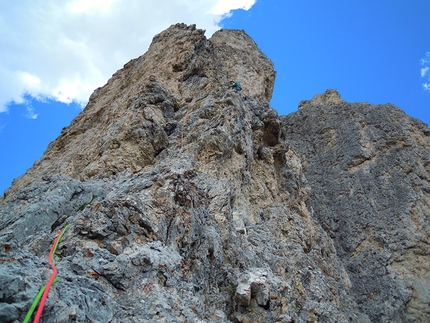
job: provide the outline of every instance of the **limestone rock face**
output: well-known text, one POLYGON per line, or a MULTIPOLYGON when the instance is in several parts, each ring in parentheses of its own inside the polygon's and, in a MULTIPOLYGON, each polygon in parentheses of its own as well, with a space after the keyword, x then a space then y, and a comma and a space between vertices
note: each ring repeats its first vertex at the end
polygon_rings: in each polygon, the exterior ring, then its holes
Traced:
POLYGON ((43 157, 7 190, 0 203, 0 322, 18 322, 23 320, 39 290, 46 284, 50 274, 48 256, 51 244, 62 228, 69 224, 55 255, 59 279, 52 287, 42 317, 43 322, 360 322, 402 322, 429 321, 429 217, 430 129, 391 105, 348 104, 333 90, 302 103, 298 112, 282 118, 269 105, 275 77, 272 63, 243 31, 220 30, 208 40, 196 27, 177 24, 156 36, 146 54, 128 63, 91 96, 88 106, 49 146, 43 157), (243 84, 243 94, 227 88, 230 78, 243 84))
POLYGON ((336 90, 330 89, 331 90, 327 90, 324 94, 317 94, 311 99, 313 100, 304 100, 299 103, 299 109, 301 109, 307 106, 317 106, 338 105, 343 105, 345 102, 341 99, 340 95, 336 90))
POLYGON ((303 157, 303 171, 312 189, 309 205, 313 216, 333 240, 337 253, 347 272, 353 287, 350 292, 360 310, 367 313, 372 322, 423 322, 430 321, 430 129, 420 121, 406 116, 403 111, 391 105, 372 105, 365 103, 345 103, 331 90, 309 101, 297 112, 281 118, 285 132, 283 138, 298 155, 303 157))
POLYGON ((175 113, 192 101, 196 108, 200 107, 202 100, 210 96, 224 95, 229 79, 237 79, 244 87, 244 94, 255 99, 270 101, 274 84, 275 74, 272 63, 258 48, 253 40, 242 31, 234 31, 222 30, 215 33, 210 40, 206 39, 203 31, 192 25, 177 24, 155 36, 147 53, 125 64, 123 69, 115 73, 105 86, 96 90, 92 95, 83 113, 76 117, 69 127, 64 128, 60 136, 50 144, 43 157, 23 176, 15 180, 11 190, 4 195, 10 194, 19 188, 27 185, 45 174, 58 173, 82 180, 117 173, 129 168, 135 173, 154 164, 154 158, 169 145, 168 137, 178 125, 178 120, 174 119, 175 113))

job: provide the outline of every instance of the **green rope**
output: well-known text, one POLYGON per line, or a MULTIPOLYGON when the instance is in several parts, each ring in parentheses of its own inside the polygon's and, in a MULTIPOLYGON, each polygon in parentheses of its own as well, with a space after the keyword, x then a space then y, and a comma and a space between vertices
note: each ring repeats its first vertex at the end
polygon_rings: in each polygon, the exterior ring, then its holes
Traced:
MULTIPOLYGON (((23 322, 24 323, 28 323, 42 296, 47 286, 46 284, 39 292, 36 297, 31 306, 23 322)), ((51 259, 55 266, 55 261, 53 256, 63 235, 68 227, 69 227, 69 223, 63 230, 60 234, 56 241, 52 254, 52 258, 51 259)), ((56 276, 53 282, 54 283, 58 281, 58 276, 56 276)))

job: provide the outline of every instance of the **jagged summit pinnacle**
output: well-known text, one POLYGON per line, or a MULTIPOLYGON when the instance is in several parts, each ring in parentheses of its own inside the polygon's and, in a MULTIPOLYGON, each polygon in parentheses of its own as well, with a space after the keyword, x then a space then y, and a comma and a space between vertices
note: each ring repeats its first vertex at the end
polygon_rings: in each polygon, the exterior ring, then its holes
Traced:
MULTIPOLYGON (((116 89, 112 84, 121 80, 122 88, 130 88, 128 95, 139 96, 141 84, 151 78, 156 80, 178 98, 188 100, 213 92, 224 91, 226 82, 231 78, 240 79, 249 96, 270 101, 274 85, 275 73, 273 69, 273 63, 260 51, 255 43, 243 30, 222 30, 215 32, 209 40, 204 36, 204 30, 196 29, 195 25, 176 24, 155 36, 148 50, 144 55, 125 64, 124 69, 118 71, 102 89, 111 92, 116 89)), ((97 92, 97 96, 105 96, 106 91, 101 93, 97 92)))
POLYGON ((208 40, 204 35, 204 30, 196 29, 195 25, 176 24, 155 36, 147 52, 138 58, 131 60, 112 76, 106 85, 94 91, 86 107, 48 148, 42 157, 22 176, 14 181, 12 188, 6 191, 6 196, 36 180, 40 180, 45 174, 57 173, 83 180, 98 176, 106 176, 130 169, 134 172, 142 170, 145 166, 153 164, 155 156, 168 146, 170 134, 175 131, 178 121, 167 121, 176 111, 188 107, 188 103, 195 102, 197 108, 204 98, 216 100, 225 94, 229 80, 234 79, 241 82, 246 96, 255 100, 270 101, 274 85, 275 73, 272 62, 260 51, 255 43, 243 30, 219 30, 208 40), (162 109, 154 108, 160 102, 162 109))
POLYGON ((301 109, 305 108, 307 106, 314 106, 337 105, 341 105, 345 103, 345 101, 341 98, 340 94, 337 90, 333 89, 328 89, 325 93, 321 94, 317 94, 310 100, 304 100, 300 102, 298 108, 301 109))

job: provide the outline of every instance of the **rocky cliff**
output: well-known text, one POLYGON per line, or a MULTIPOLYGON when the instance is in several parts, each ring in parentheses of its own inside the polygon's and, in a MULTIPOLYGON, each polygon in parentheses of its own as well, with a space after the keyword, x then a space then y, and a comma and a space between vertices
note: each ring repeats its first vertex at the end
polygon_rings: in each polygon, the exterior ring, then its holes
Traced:
POLYGON ((59 280, 52 286, 42 317, 43 322, 403 322, 425 322, 430 320, 430 128, 393 106, 344 102, 334 89, 301 103, 297 112, 281 117, 269 105, 275 77, 272 63, 243 31, 221 30, 208 39, 194 26, 178 24, 155 36, 147 53, 128 63, 90 97, 88 105, 48 148, 43 157, 6 191, 0 202, 0 322, 21 322, 50 274, 48 253, 55 236, 69 223, 55 254, 59 280), (243 94, 227 88, 230 79, 238 79, 244 87, 243 94))

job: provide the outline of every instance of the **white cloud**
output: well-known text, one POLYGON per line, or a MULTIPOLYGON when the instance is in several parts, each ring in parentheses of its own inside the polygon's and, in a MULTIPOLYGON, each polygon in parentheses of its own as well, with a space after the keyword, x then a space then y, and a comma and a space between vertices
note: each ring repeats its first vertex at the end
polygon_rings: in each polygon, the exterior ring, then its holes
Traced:
POLYGON ((36 0, 29 1, 15 0, 0 2, 0 80, 0 112, 5 111, 9 102, 25 103, 24 95, 40 98, 48 97, 58 101, 69 103, 73 101, 84 105, 94 89, 104 84, 112 74, 130 60, 143 54, 147 49, 153 36, 174 23, 183 22, 189 24, 195 23, 198 28, 206 29, 206 34, 209 38, 219 27, 219 22, 225 17, 231 14, 231 10, 240 9, 249 10, 257 0, 171 0, 167 1, 155 0, 36 0))
POLYGON ((33 89, 37 88, 40 84, 41 81, 40 80, 38 77, 27 72, 23 72, 17 71, 17 75, 18 74, 21 81, 27 88, 33 89))
POLYGON ((430 50, 428 53, 427 51, 425 57, 420 60, 420 64, 423 65, 429 64, 430 62, 430 50))
POLYGON ((255 4, 256 0, 251 1, 249 0, 218 0, 210 12, 216 15, 227 15, 229 14, 231 10, 240 9, 248 10, 255 4))
POLYGON ((110 7, 115 0, 76 0, 69 3, 68 2, 68 7, 72 12, 79 13, 90 11, 91 9, 95 9, 105 11, 109 10, 110 7))
POLYGON ((423 66, 420 71, 421 77, 426 79, 422 85, 425 91, 429 91, 430 93, 430 73, 428 73, 428 72, 430 68, 430 51, 426 53, 425 57, 420 60, 420 64, 423 66))
POLYGON ((38 115, 39 114, 36 114, 34 109, 31 103, 31 102, 26 101, 26 112, 25 117, 29 119, 37 119, 38 115))

